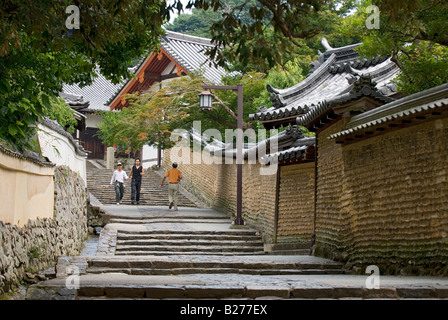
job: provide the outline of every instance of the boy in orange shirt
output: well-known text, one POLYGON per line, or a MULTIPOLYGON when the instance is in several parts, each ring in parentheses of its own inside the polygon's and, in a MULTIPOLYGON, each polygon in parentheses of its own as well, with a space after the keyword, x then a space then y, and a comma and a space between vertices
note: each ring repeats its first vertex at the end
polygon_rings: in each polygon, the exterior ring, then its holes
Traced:
POLYGON ((168 178, 169 185, 168 189, 169 203, 170 201, 169 208, 170 209, 174 206, 174 211, 178 211, 177 205, 178 201, 179 183, 182 178, 182 174, 181 173, 177 168, 177 163, 172 164, 173 168, 169 170, 168 170, 161 183, 161 186, 165 185, 164 184, 165 179, 168 178))

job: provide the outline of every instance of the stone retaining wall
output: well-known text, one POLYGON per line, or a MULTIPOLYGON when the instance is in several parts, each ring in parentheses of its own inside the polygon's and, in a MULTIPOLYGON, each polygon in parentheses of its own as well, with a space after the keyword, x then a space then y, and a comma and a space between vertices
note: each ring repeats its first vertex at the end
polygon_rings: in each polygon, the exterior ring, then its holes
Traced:
POLYGON ((59 166, 54 169, 54 218, 40 218, 29 220, 22 228, 12 224, 0 222, 0 296, 22 280, 26 272, 32 272, 55 265, 59 256, 78 255, 87 236, 87 195, 84 180, 78 175, 65 166, 59 166))

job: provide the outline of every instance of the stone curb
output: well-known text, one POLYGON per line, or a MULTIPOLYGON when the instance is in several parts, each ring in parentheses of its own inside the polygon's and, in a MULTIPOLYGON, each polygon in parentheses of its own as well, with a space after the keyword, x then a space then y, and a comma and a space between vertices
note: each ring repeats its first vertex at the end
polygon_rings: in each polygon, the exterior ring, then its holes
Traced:
POLYGON ((123 298, 140 299, 144 298, 163 299, 171 298, 178 299, 198 299, 211 298, 215 299, 234 298, 246 298, 253 299, 267 297, 285 299, 297 298, 304 299, 342 299, 346 298, 367 299, 448 299, 448 287, 413 287, 409 286, 393 287, 388 287, 377 289, 370 289, 359 287, 333 287, 329 286, 309 287, 304 287, 241 285, 224 286, 220 285, 164 285, 99 285, 95 284, 83 286, 77 290, 55 285, 43 285, 37 284, 30 287, 27 293, 26 300, 73 300, 81 297, 102 298, 123 298))

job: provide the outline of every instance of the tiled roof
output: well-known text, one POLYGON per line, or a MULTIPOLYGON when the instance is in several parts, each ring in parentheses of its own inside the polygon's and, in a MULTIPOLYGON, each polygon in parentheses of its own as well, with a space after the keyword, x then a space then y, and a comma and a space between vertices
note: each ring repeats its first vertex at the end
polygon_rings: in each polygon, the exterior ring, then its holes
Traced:
MULTIPOLYGON (((315 145, 315 137, 305 137, 301 129, 298 126, 294 125, 288 127, 283 131, 267 139, 254 143, 245 143, 243 147, 243 157, 246 159, 251 159, 251 156, 258 156, 261 163, 275 162, 290 159, 288 160, 295 159, 304 160, 310 151, 315 145), (275 138, 277 141, 276 152, 272 152, 271 147, 275 138), (267 155, 263 153, 268 152, 267 155)), ((201 144, 206 151, 213 155, 218 155, 232 158, 236 157, 237 151, 235 145, 222 142, 215 139, 211 142, 208 142, 209 138, 195 131, 191 131, 190 134, 194 142, 201 144)), ((314 149, 313 151, 313 158, 314 156, 314 149)))
MULTIPOLYGON (((166 30, 166 34, 161 38, 161 47, 166 52, 184 68, 189 72, 203 69, 205 78, 213 84, 219 84, 223 75, 227 72, 221 67, 215 67, 212 63, 209 67, 209 58, 205 53, 206 50, 213 47, 209 39, 186 35, 166 30)), ((68 103, 74 107, 82 103, 89 103, 88 108, 82 111, 110 110, 109 105, 112 100, 116 97, 131 79, 124 80, 118 84, 114 84, 103 76, 97 68, 96 72, 97 76, 91 85, 82 88, 77 85, 63 85, 63 91, 66 95, 65 98, 68 103)), ((137 71, 146 59, 146 57, 132 68, 131 72, 137 71)))
MULTIPOLYGON (((295 159, 305 159, 308 153, 310 153, 310 149, 314 149, 315 145, 316 141, 315 137, 303 137, 298 139, 289 147, 277 152, 266 155, 266 161, 270 161, 275 158, 277 161, 281 161, 295 159)), ((312 152, 314 156, 314 150, 312 152)))
POLYGON ((210 57, 205 54, 206 50, 213 48, 214 46, 209 39, 187 35, 170 31, 166 31, 166 35, 162 37, 161 47, 184 68, 190 72, 198 70, 204 70, 204 77, 213 84, 219 84, 223 75, 227 74, 223 67, 215 67, 212 62, 210 65, 210 57))
POLYGON ((110 109, 106 104, 110 97, 116 93, 118 89, 122 87, 123 83, 114 84, 103 76, 97 68, 96 73, 97 76, 91 85, 83 87, 76 85, 63 85, 63 93, 66 94, 62 97, 74 108, 80 103, 84 104, 88 103, 88 107, 80 110, 85 111, 87 110, 92 111, 107 111, 110 109))
POLYGON ((386 97, 396 93, 395 86, 390 82, 397 74, 399 70, 397 66, 389 59, 384 58, 366 59, 359 60, 359 55, 354 49, 360 44, 356 44, 341 48, 327 48, 327 52, 319 54, 319 60, 311 64, 312 67, 311 72, 305 80, 287 89, 276 89, 269 85, 267 88, 271 95, 272 107, 251 115, 251 119, 263 122, 273 122, 289 118, 293 121, 296 117, 305 115, 312 112, 316 113, 321 108, 351 92, 354 86, 355 79, 367 74, 376 82, 376 91, 381 95, 386 97))
POLYGON ((347 129, 329 136, 329 139, 336 139, 364 129, 402 118, 427 112, 446 107, 448 106, 448 84, 443 84, 443 85, 413 94, 386 104, 379 107, 355 116, 353 116, 347 124, 347 129))

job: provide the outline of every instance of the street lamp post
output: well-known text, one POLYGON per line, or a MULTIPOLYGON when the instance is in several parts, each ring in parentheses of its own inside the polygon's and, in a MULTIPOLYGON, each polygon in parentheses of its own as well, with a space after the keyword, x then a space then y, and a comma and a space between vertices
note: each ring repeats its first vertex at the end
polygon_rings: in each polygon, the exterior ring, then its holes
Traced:
MULTIPOLYGON (((243 153, 243 84, 239 84, 235 86, 202 85, 202 88, 206 90, 229 90, 236 91, 238 95, 237 104, 237 155, 236 159, 237 163, 237 189, 236 218, 234 221, 234 225, 244 225, 244 221, 242 218, 242 175, 243 153)), ((200 106, 201 110, 211 110, 211 92, 205 91, 199 95, 200 99, 200 106)))

